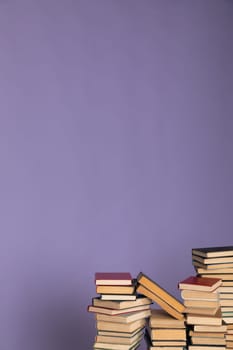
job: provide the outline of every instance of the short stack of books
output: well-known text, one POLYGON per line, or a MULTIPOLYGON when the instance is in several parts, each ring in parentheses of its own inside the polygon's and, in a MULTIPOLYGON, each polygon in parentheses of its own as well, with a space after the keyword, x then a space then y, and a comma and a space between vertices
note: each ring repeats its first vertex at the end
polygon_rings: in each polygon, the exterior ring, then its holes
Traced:
POLYGON ((224 327, 226 327, 226 349, 232 350, 233 348, 233 324, 228 324, 224 327))
POLYGON ((220 294, 220 301, 221 309, 223 320, 227 323, 233 323, 233 246, 226 246, 224 247, 218 247, 196 248, 192 249, 192 254, 193 266, 194 266, 198 276, 205 277, 209 277, 218 278, 222 280, 222 285, 219 290, 220 294))
POLYGON ((196 350, 205 349, 208 345, 208 350, 212 349, 215 350, 224 350, 226 345, 225 334, 225 326, 222 325, 222 318, 219 299, 218 291, 221 284, 221 280, 216 278, 199 277, 195 276, 190 276, 178 284, 178 286, 181 291, 181 296, 184 301, 187 325, 190 326, 189 335, 189 350, 196 350))
POLYGON ((137 278, 137 292, 146 296, 159 305, 163 309, 156 310, 152 310, 152 315, 147 326, 147 331, 145 336, 148 347, 149 350, 156 350, 168 348, 172 350, 182 350, 186 345, 186 335, 184 313, 185 308, 183 304, 157 283, 141 272, 137 278))
POLYGON ((143 336, 146 320, 151 315, 150 304, 152 303, 151 299, 141 295, 137 295, 135 282, 130 273, 96 273, 95 276, 96 292, 101 295, 92 299, 92 305, 88 305, 88 311, 95 313, 97 333, 93 349, 133 350, 138 347, 143 336))
POLYGON ((186 328, 184 319, 176 319, 168 314, 168 313, 161 309, 153 309, 149 321, 147 325, 145 337, 149 350, 161 350, 165 349, 174 350, 183 350, 186 346, 186 328))

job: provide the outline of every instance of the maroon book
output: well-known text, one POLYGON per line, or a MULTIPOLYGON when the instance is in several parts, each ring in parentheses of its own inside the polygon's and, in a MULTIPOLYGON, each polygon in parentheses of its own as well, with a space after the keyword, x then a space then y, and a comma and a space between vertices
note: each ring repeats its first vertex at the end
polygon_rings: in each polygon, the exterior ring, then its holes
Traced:
POLYGON ((98 285, 132 285, 132 277, 130 273, 128 272, 96 272, 95 275, 95 284, 98 285))
POLYGON ((189 277, 182 281, 178 284, 179 289, 197 290, 202 291, 206 291, 210 292, 213 291, 220 286, 222 282, 221 279, 206 277, 189 276, 189 277))

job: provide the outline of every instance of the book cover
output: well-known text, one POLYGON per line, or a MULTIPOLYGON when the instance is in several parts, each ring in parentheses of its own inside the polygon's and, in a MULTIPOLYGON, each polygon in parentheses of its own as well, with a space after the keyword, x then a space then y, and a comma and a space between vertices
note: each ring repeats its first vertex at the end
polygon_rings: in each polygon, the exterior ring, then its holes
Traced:
POLYGON ((208 292, 213 291, 217 288, 222 284, 222 281, 220 279, 209 277, 205 277, 189 276, 189 277, 178 283, 178 285, 179 289, 183 290, 186 289, 195 290, 210 291, 208 292))
POLYGON ((140 285, 144 287, 155 295, 157 295, 160 299, 164 301, 174 309, 181 313, 184 311, 184 305, 177 299, 153 280, 148 277, 144 273, 140 272, 137 278, 137 279, 139 286, 136 290, 140 293, 139 289, 140 285))
POLYGON ((149 319, 149 326, 152 328, 156 328, 154 327, 161 328, 185 328, 185 323, 184 319, 179 320, 173 317, 166 312, 162 309, 152 309, 151 311, 151 315, 149 319))
POLYGON ((139 306, 152 304, 152 300, 144 296, 138 296, 136 300, 128 301, 119 301, 103 300, 99 298, 93 298, 92 301, 92 305, 94 306, 112 309, 117 309, 117 310, 129 308, 139 306))
POLYGON ((192 250, 192 254, 197 255, 208 258, 215 257, 229 256, 233 256, 233 246, 222 246, 218 247, 214 247, 198 248, 193 248, 192 250))
POLYGON ((95 275, 95 284, 98 285, 131 285, 132 283, 132 277, 130 273, 128 272, 96 272, 95 275))
POLYGON ((114 309, 99 307, 91 305, 89 305, 88 308, 88 312, 103 314, 108 315, 113 315, 111 316, 128 313, 132 313, 138 311, 146 310, 150 310, 150 305, 144 305, 132 307, 125 309, 114 309))

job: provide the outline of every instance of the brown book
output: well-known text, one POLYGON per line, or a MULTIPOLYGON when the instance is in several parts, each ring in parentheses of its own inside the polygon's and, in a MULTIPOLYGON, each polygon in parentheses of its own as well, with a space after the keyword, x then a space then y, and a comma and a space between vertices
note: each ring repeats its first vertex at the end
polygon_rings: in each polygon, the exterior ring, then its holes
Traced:
POLYGON ((185 321, 184 319, 178 320, 180 319, 176 319, 168 314, 168 313, 161 309, 152 309, 151 311, 151 315, 149 319, 149 326, 152 328, 156 327, 159 328, 185 328, 185 321))
POLYGON ((191 290, 181 290, 181 297, 185 300, 194 300, 211 301, 218 301, 219 299, 219 294, 218 292, 219 288, 217 288, 212 292, 195 291, 191 290))
POLYGON ((225 338, 221 338, 203 337, 192 337, 191 340, 192 344, 203 345, 211 345, 209 344, 216 345, 225 345, 226 343, 226 342, 225 338))
POLYGON ((99 307, 91 305, 88 306, 88 312, 103 314, 107 315, 111 315, 113 316, 122 314, 135 312, 138 311, 150 310, 150 304, 146 305, 144 305, 132 307, 125 309, 114 309, 99 307))
POLYGON ((201 337, 205 337, 220 338, 224 338, 225 336, 225 332, 202 332, 192 331, 192 329, 189 333, 190 336, 201 337))
POLYGON ((120 337, 116 332, 114 336, 106 336, 98 335, 95 337, 95 341, 97 342, 113 344, 122 344, 129 345, 133 344, 138 341, 140 341, 143 336, 144 333, 142 329, 133 336, 129 337, 120 337))
POLYGON ((188 314, 206 315, 211 315, 209 316, 215 315, 219 308, 220 307, 212 308, 206 308, 200 307, 202 308, 194 307, 186 307, 185 309, 185 313, 188 314))
POLYGON ((197 248, 193 248, 192 251, 192 255, 196 255, 208 258, 220 257, 229 256, 233 256, 233 246, 224 246, 220 247, 213 247, 197 248))
POLYGON ((95 284, 98 285, 117 285, 115 286, 124 285, 132 285, 132 277, 130 273, 128 272, 96 272, 95 275, 95 284))
POLYGON ((151 310, 145 310, 141 311, 133 312, 129 313, 125 313, 120 315, 116 315, 112 316, 113 315, 108 315, 97 313, 95 315, 97 321, 113 322, 120 323, 127 323, 125 324, 138 320, 148 318, 151 314, 151 310))
POLYGON ((214 309, 219 307, 220 305, 220 304, 219 300, 215 301, 210 301, 194 300, 185 300, 184 303, 185 307, 189 307, 206 308, 214 308, 214 309))
POLYGON ((184 329, 163 329, 155 328, 148 331, 150 332, 150 336, 152 340, 152 341, 157 340, 164 340, 169 341, 169 340, 173 341, 178 340, 186 340, 186 330, 184 329))
POLYGON ((113 321, 109 322, 109 318, 107 321, 98 321, 97 319, 96 326, 97 330, 100 331, 101 331, 122 332, 127 333, 133 332, 139 329, 144 327, 146 322, 144 318, 141 318, 141 319, 128 323, 124 323, 114 322, 114 318, 113 321))
POLYGON ((137 279, 138 283, 154 294, 158 296, 158 297, 176 310, 181 314, 184 310, 184 305, 167 291, 158 284, 143 273, 142 272, 138 275, 137 279))
POLYGON ((148 330, 146 330, 145 335, 145 340, 147 344, 147 349, 150 350, 183 350, 185 345, 186 345, 186 341, 168 341, 169 345, 164 344, 165 343, 167 343, 167 341, 158 341, 163 345, 155 345, 155 341, 154 343, 153 341, 154 345, 152 345, 152 342, 148 333, 148 330))
POLYGON ((152 303, 152 300, 147 298, 148 297, 140 296, 134 301, 119 301, 103 300, 99 298, 93 298, 92 301, 92 305, 98 307, 108 308, 110 309, 121 310, 133 307, 148 305, 152 303))
POLYGON ((212 326, 210 325, 220 326, 222 323, 222 319, 221 310, 219 309, 216 314, 211 316, 201 315, 191 314, 187 314, 187 319, 186 317, 187 324, 198 325, 205 325, 212 326))
POLYGON ((219 333, 220 332, 226 332, 227 330, 227 326, 225 325, 216 326, 200 325, 194 325, 194 331, 197 332, 213 332, 211 333, 215 332, 219 333))
MULTIPOLYGON (((155 294, 143 286, 141 285, 139 285, 137 289, 138 292, 146 296, 151 299, 155 302, 168 313, 172 316, 177 319, 182 320, 184 317, 183 313, 178 312, 178 311, 168 304, 163 300, 155 294)), ((184 311, 184 307, 183 305, 183 309, 184 311)))
POLYGON ((135 290, 135 286, 134 285, 130 286, 122 286, 124 285, 119 286, 97 285, 96 288, 96 293, 99 294, 134 294, 135 290))
POLYGON ((209 292, 213 291, 217 288, 222 284, 222 281, 220 279, 214 278, 205 277, 189 276, 189 277, 182 281, 178 284, 179 289, 184 290, 194 290, 205 291, 209 292))
POLYGON ((222 283, 222 287, 233 287, 233 281, 227 281, 223 280, 222 283))
POLYGON ((196 271, 198 274, 208 275, 217 274, 233 274, 233 268, 226 268, 210 269, 209 270, 202 268, 197 268, 196 271))

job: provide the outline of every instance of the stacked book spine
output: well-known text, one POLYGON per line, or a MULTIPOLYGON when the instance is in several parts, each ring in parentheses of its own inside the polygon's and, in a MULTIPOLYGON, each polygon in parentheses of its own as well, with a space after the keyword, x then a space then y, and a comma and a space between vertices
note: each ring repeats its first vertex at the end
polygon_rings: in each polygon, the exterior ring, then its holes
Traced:
POLYGON ((193 265, 195 269, 198 276, 205 277, 209 277, 218 278, 222 280, 222 284, 219 290, 220 301, 222 316, 224 321, 228 324, 233 324, 233 246, 229 246, 225 247, 218 247, 196 248, 192 249, 192 257, 193 265))
POLYGON ((221 280, 214 278, 208 278, 193 276, 191 276, 180 282, 178 286, 181 291, 181 296, 184 301, 186 317, 186 321, 189 328, 189 344, 188 348, 191 350, 201 350, 206 349, 221 350, 225 349, 226 345, 225 332, 226 334, 226 326, 222 324, 222 319, 218 291, 221 284, 221 280))
POLYGON ((172 317, 168 313, 161 309, 153 309, 147 325, 145 337, 148 346, 148 350, 183 350, 186 346, 186 327, 184 319, 179 320, 172 317))
POLYGON ((135 282, 129 273, 96 273, 95 278, 96 290, 99 296, 92 299, 92 304, 88 306, 88 311, 95 313, 97 334, 95 340, 93 348, 96 349, 127 350, 135 350, 140 344, 140 342, 143 337, 146 320, 151 314, 150 304, 153 302, 148 298, 137 294, 135 282))
POLYGON ((233 348, 233 324, 227 324, 226 327, 226 349, 232 350, 233 348))

